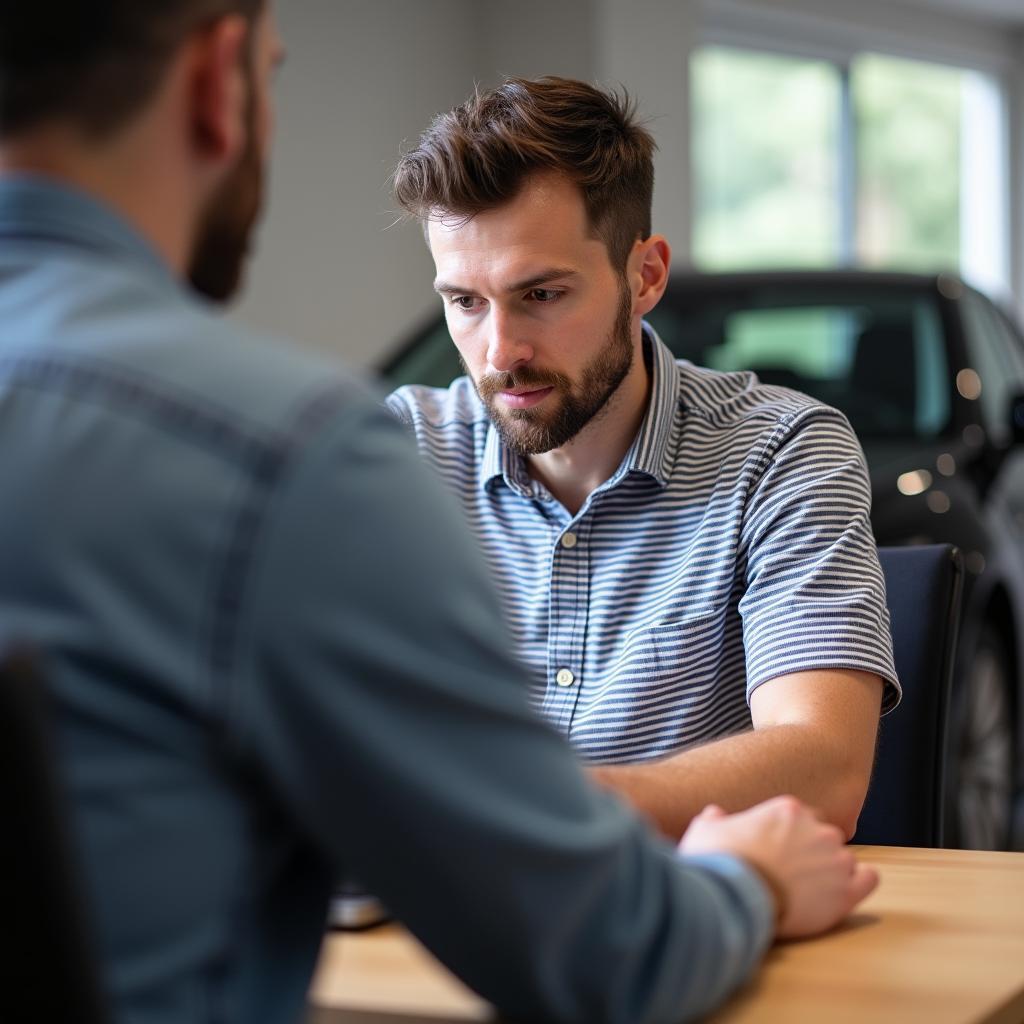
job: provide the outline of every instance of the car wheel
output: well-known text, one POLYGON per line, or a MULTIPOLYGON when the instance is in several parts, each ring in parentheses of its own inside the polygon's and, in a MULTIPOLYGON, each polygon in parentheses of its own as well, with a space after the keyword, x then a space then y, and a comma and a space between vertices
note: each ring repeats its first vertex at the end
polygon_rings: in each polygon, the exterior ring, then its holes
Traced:
POLYGON ((1012 815, 1014 730, 1009 691, 1012 680, 1011 663, 1004 641, 992 627, 984 627, 956 702, 953 725, 956 757, 955 774, 956 779, 955 804, 958 846, 967 849, 995 850, 1007 848, 1012 815))

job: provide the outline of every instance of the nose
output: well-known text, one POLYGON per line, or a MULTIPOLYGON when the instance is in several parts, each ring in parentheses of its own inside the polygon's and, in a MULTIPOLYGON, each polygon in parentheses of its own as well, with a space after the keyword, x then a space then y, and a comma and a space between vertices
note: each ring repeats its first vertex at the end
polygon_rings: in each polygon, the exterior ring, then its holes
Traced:
POLYGON ((494 372, 511 372, 530 361, 534 355, 532 345, 522 334, 522 325, 515 316, 495 306, 491 309, 487 354, 488 365, 494 372))

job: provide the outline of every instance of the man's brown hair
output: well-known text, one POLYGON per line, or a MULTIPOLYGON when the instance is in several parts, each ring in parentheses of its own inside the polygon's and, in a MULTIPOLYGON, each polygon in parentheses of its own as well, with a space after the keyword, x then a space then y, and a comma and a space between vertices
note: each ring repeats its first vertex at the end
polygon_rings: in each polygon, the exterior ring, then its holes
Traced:
POLYGON ((228 14, 241 14, 252 22, 264 8, 267 0, 0 0, 0 138, 15 136, 52 119, 68 120, 93 137, 111 133, 124 123, 152 97, 175 51, 191 32, 228 14))
POLYGON ((651 235, 654 138, 636 119, 635 106, 626 93, 606 92, 580 81, 556 77, 534 79, 510 78, 493 90, 477 92, 464 104, 435 118, 413 149, 402 157, 394 176, 395 197, 405 211, 425 221, 442 213, 469 217, 512 200, 530 175, 549 170, 564 175, 580 188, 592 231, 606 243, 612 265, 621 271, 635 242, 651 235))

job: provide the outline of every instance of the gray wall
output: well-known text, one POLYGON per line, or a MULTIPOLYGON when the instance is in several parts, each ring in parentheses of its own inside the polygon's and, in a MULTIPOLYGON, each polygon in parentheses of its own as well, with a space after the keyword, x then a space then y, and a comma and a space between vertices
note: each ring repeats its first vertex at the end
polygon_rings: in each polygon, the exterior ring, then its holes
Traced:
POLYGON ((514 4, 469 0, 281 0, 277 13, 289 54, 277 87, 279 118, 268 213, 261 229, 245 295, 232 315, 251 325, 342 356, 355 364, 369 365, 439 306, 431 288, 432 265, 417 225, 395 222, 397 215, 386 184, 404 142, 412 142, 434 114, 463 100, 477 82, 492 84, 508 73, 529 76, 551 73, 592 78, 595 24, 592 0, 519 0, 514 4))
POLYGON ((476 76, 477 50, 482 35, 474 17, 474 0, 282 0, 277 13, 289 53, 277 87, 279 117, 268 214, 261 229, 245 295, 235 314, 247 323, 341 355, 357 364, 370 364, 437 303, 431 289, 432 265, 416 225, 398 224, 386 184, 405 140, 413 140, 434 113, 460 102, 476 76))
POLYGON ((547 74, 555 74, 589 80, 598 74, 595 58, 600 27, 597 16, 601 0, 481 0, 473 5, 481 20, 486 42, 480 53, 481 63, 477 72, 485 84, 495 84, 504 76, 534 77, 547 74))
POLYGON ((607 85, 623 84, 639 104, 639 111, 654 134, 658 147, 655 159, 654 231, 665 235, 673 248, 673 266, 688 265, 691 218, 689 141, 690 131, 688 61, 690 51, 695 44, 699 25, 698 5, 677 0, 631 0, 626 5, 618 0, 603 0, 598 11, 599 20, 597 61, 598 77, 607 85))

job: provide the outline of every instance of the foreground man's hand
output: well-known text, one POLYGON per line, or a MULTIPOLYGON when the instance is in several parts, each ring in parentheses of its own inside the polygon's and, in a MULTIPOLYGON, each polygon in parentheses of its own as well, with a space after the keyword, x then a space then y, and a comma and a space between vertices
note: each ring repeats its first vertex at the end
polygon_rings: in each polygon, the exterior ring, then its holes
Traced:
POLYGON ((708 806, 692 822, 678 845, 683 854, 722 852, 737 855, 753 866, 774 892, 780 915, 777 936, 785 939, 812 936, 836 925, 879 884, 876 870, 858 863, 852 850, 845 846, 840 829, 825 823, 795 797, 781 795, 743 812, 729 815, 716 806, 708 806))

